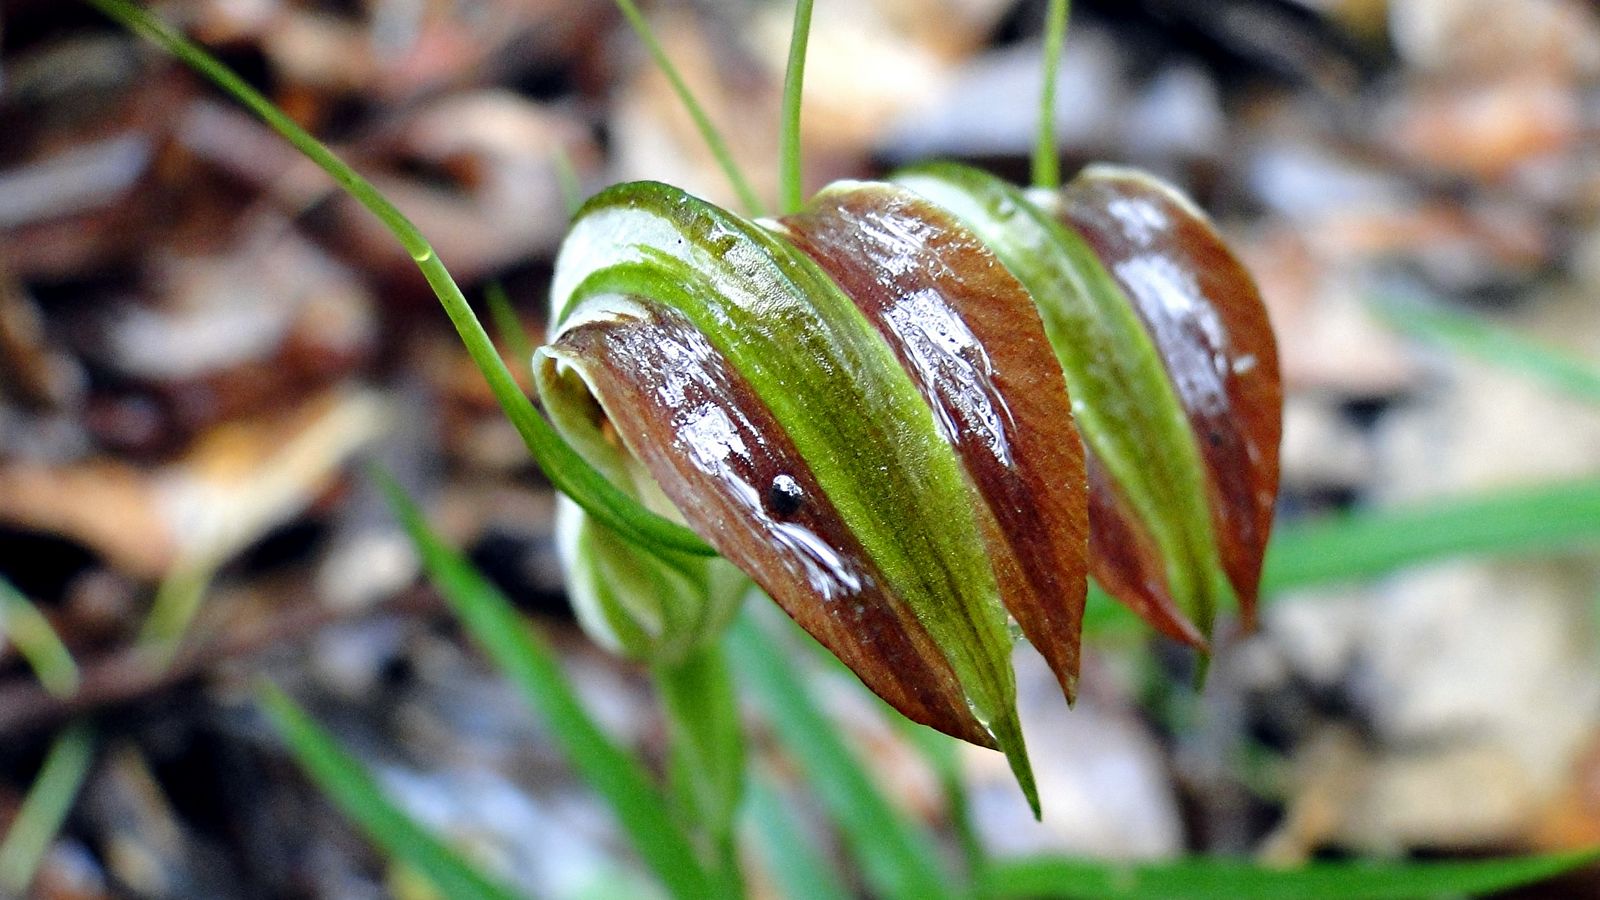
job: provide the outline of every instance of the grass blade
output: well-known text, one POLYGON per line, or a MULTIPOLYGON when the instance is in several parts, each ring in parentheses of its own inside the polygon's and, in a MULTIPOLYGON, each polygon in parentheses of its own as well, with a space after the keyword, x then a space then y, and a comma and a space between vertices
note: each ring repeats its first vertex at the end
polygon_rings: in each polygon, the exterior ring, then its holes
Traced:
POLYGON ((1549 550, 1583 542, 1600 541, 1600 478, 1511 490, 1384 511, 1365 513, 1287 528, 1272 542, 1263 577, 1263 590, 1270 592, 1377 575, 1411 564, 1455 556, 1549 550))
POLYGON ((753 830, 759 854, 780 895, 788 900, 848 900, 851 896, 832 866, 795 819, 793 813, 767 776, 756 776, 748 785, 747 819, 753 830))
POLYGON ((39 865, 72 806, 93 760, 93 736, 88 726, 80 723, 71 726, 60 735, 52 746, 34 783, 0 845, 0 896, 24 897, 39 865))
POLYGON ((713 555, 712 549, 685 527, 655 514, 595 471, 553 429, 520 388, 448 270, 416 227, 368 181, 217 59, 141 7, 126 0, 84 0, 104 14, 160 46, 235 98, 333 178, 337 184, 379 218, 410 254, 453 323, 467 351, 524 442, 553 484, 611 528, 647 546, 701 555, 713 555))
POLYGON ((170 665, 187 637, 216 574, 218 563, 209 558, 181 561, 158 585, 154 599, 138 634, 137 643, 153 668, 163 669, 170 665))
POLYGON ((933 898, 951 896, 949 874, 943 871, 928 834, 892 806, 816 704, 784 651, 747 617, 734 624, 729 637, 729 654, 741 681, 753 692, 775 732, 802 770, 828 810, 841 827, 874 895, 889 897, 933 898))
POLYGON ((980 887, 980 895, 988 898, 1068 896, 1165 900, 1272 900, 1283 897, 1314 897, 1344 900, 1395 900, 1446 895, 1479 895, 1538 882, 1600 859, 1600 850, 1584 851, 1496 860, 1392 863, 1351 862, 1315 863, 1300 869, 1269 869, 1241 861, 1198 859, 1147 865, 1133 865, 1062 858, 1044 858, 994 863, 980 887))
POLYGON ((341 749, 333 737, 317 725, 294 701, 274 686, 266 684, 261 693, 261 706, 304 770, 326 796, 386 854, 424 876, 445 896, 467 900, 514 900, 518 894, 494 882, 393 805, 361 764, 341 749))
POLYGON ((534 349, 533 341, 517 313, 503 285, 497 281, 489 284, 485 291, 485 298, 492 321, 503 345, 515 361, 519 373, 528 379, 528 385, 532 384, 532 361, 534 349))
POLYGON ((1053 190, 1060 185, 1059 165, 1055 131, 1055 104, 1057 79, 1070 13, 1070 0, 1050 0, 1047 12, 1042 65, 1043 73, 1036 141, 1032 159, 1032 182, 1034 186, 1053 190))
MULTIPOLYGON (((1582 545, 1600 545, 1600 477, 1510 489, 1392 509, 1367 511, 1282 527, 1269 545, 1262 585, 1263 601, 1283 591, 1378 576, 1407 566, 1471 555, 1497 556, 1562 549, 1582 545)), ((1133 615, 1093 587, 1083 626, 1086 634, 1134 627, 1133 615)))
POLYGON ((813 5, 812 0, 797 0, 791 35, 791 41, 784 82, 780 139, 780 162, 781 212, 789 215, 799 210, 804 200, 800 126, 804 73, 813 5))
POLYGON ((77 692, 80 681, 79 671, 67 648, 46 619, 29 600, 4 579, 0 577, 0 641, 9 638, 32 669, 45 689, 55 697, 66 698, 77 692))
POLYGON ((466 629, 523 694, 555 738, 580 776, 610 807, 646 864, 658 875, 674 897, 700 898, 712 895, 712 884, 656 786, 648 779, 639 762, 612 742, 583 708, 547 643, 521 618, 510 602, 458 553, 448 546, 430 529, 418 508, 387 475, 377 479, 411 538, 432 581, 463 622, 466 629))
POLYGON ((1397 329, 1409 335, 1453 349, 1543 382, 1583 400, 1600 403, 1600 370, 1595 365, 1490 323, 1477 316, 1411 301, 1384 301, 1373 304, 1379 315, 1397 329))
POLYGON ((935 775, 946 803, 946 811, 969 874, 975 879, 988 864, 988 855, 977 830, 965 777, 961 764, 958 740, 911 722, 880 701, 886 721, 907 743, 916 748, 935 775))
POLYGON ((765 207, 734 159, 724 139, 688 86, 654 35, 650 25, 632 0, 615 0, 616 4, 669 82, 699 131, 702 138, 745 208, 746 213, 756 216, 766 215, 765 207))

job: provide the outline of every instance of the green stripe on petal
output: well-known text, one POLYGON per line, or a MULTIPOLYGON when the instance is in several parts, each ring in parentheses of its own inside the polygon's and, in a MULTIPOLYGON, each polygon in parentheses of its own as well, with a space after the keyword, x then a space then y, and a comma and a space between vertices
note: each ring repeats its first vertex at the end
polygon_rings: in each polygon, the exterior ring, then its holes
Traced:
POLYGON ((1255 282, 1202 211, 1172 187, 1138 170, 1099 165, 1089 168, 1056 195, 1056 214, 1086 239, 1123 288, 1155 344, 1188 417, 1209 476, 1212 520, 1222 559, 1247 626, 1253 622, 1261 567, 1277 494, 1282 395, 1275 338, 1255 282))
MULTIPOLYGON (((663 184, 639 183, 610 188, 590 201, 580 213, 558 260, 553 289, 553 339, 559 346, 575 331, 619 322, 644 298, 681 316, 729 366, 769 413, 884 583, 879 587, 905 625, 924 629, 953 670, 972 712, 1006 751, 1031 801, 1032 785, 1017 721, 1006 619, 973 506, 974 499, 956 454, 935 427, 934 416, 888 346, 854 305, 817 265, 790 245, 751 222, 663 184)), ((674 497, 690 525, 732 558, 728 523, 698 516, 691 497, 674 497)), ((859 598, 818 596, 813 600, 837 616, 859 598)), ((853 666, 871 684, 884 679, 853 666)), ((854 640, 870 644, 878 635, 864 632, 854 640)), ((672 451, 683 457, 695 449, 686 445, 672 451)), ((776 597, 784 587, 764 584, 776 597)))
MULTIPOLYGON (((713 524, 721 552, 769 589, 775 600, 880 694, 909 717, 987 746, 994 740, 971 714, 965 693, 943 653, 888 588, 888 581, 868 556, 782 428, 744 380, 682 315, 647 300, 618 305, 611 315, 568 329, 555 344, 542 351, 537 373, 549 404, 560 388, 558 359, 581 361, 590 395, 583 396, 591 415, 576 422, 578 428, 600 417, 595 404, 603 405, 605 421, 672 498, 695 521, 713 524)), ((604 441, 602 451, 628 457, 620 448, 604 441)))
POLYGON ((905 188, 883 183, 840 182, 828 187, 799 213, 782 219, 783 233, 831 274, 889 343, 935 413, 940 429, 956 450, 984 507, 984 529, 1004 603, 1029 641, 1045 656, 1069 699, 1075 691, 1085 588, 1088 521, 1082 443, 1075 429, 1065 382, 1031 296, 972 231, 945 211, 905 188))
POLYGON ((1088 455, 1090 486, 1091 570, 1109 590, 1170 636, 1203 646, 1221 598, 1232 594, 1221 568, 1211 524, 1205 471, 1185 413, 1154 344, 1120 287, 1081 237, 1052 218, 1020 190, 982 171, 950 164, 934 164, 903 171, 891 179, 946 208, 976 231, 1032 294, 1064 372, 1088 455))

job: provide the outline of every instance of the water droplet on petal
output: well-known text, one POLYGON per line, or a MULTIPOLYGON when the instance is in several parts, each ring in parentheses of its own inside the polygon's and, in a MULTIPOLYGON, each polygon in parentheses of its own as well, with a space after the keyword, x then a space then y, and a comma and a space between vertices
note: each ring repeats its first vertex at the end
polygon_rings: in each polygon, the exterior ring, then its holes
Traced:
POLYGON ((804 493, 795 479, 787 474, 780 474, 774 478, 767 492, 767 503, 773 515, 783 517, 791 515, 798 511, 804 498, 804 493))

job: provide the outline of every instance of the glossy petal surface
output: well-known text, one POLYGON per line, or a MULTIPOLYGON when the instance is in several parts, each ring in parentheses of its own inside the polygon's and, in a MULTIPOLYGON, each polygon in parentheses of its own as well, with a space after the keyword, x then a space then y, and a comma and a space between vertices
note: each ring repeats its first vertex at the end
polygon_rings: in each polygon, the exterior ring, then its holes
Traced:
POLYGON ((1025 635, 1048 660, 1069 698, 1075 689, 1086 578, 1087 520, 1083 455, 1061 371, 1029 294, 972 232, 947 213, 905 189, 881 183, 841 183, 822 191, 801 213, 782 219, 783 233, 827 271, 889 343, 932 409, 942 434, 955 447, 985 509, 985 534, 1005 605, 1025 635))
POLYGON ((1090 572, 1114 595, 1167 635, 1203 647, 1220 598, 1229 593, 1212 532, 1206 473, 1186 415, 1155 345, 1123 291, 1082 237, 1057 221, 1021 191, 984 172, 943 163, 902 172, 893 179, 948 209, 977 233, 1032 295, 1066 378, 1089 463, 1090 572))
POLYGON ((1208 471, 1213 526, 1226 570, 1247 624, 1252 624, 1263 557, 1272 522, 1277 489, 1282 397, 1275 338, 1256 284, 1202 212, 1172 188, 1141 172, 1099 165, 1084 172, 1059 194, 1059 213, 1090 244, 1126 293, 1155 343, 1185 409, 1208 471))
MULTIPOLYGON (((801 624, 832 647, 868 685, 912 716, 958 736, 1001 746, 1031 797, 1031 781, 1017 721, 1005 615, 965 471, 915 386, 882 337, 822 269, 791 245, 753 223, 664 185, 638 183, 605 190, 582 209, 558 261, 553 294, 556 350, 596 360, 602 352, 584 333, 609 345, 643 333, 629 353, 643 354, 653 332, 692 357, 712 351, 736 378, 715 388, 732 398, 741 390, 754 400, 735 403, 754 429, 741 433, 729 407, 718 407, 727 421, 705 422, 710 437, 682 430, 706 409, 685 398, 663 397, 662 360, 631 375, 638 395, 631 403, 596 395, 629 448, 640 456, 693 529, 755 577, 801 624), (750 470, 749 480, 726 479, 716 504, 699 495, 718 477, 714 465, 691 481, 681 463, 729 452, 735 433, 749 446, 758 434, 782 450, 783 467, 750 470), (762 515, 780 510, 790 517, 812 509, 843 524, 839 536, 808 530, 797 542, 818 538, 812 557, 841 564, 820 590, 809 570, 793 567, 796 545, 777 541, 762 515), (645 394, 655 394, 657 427, 629 419, 627 407, 650 409, 645 394), (734 499, 752 489, 759 507, 734 499), (941 657, 954 681, 939 675, 941 657), (658 455, 649 448, 672 435, 658 455)), ((622 358, 612 355, 608 366, 621 372, 622 358)))
MULTIPOLYGON (((545 355, 540 380, 548 386, 557 375, 548 365, 560 362, 582 369, 586 386, 607 412, 608 421, 692 523, 718 522, 711 538, 721 552, 762 584, 785 609, 853 670, 887 674, 873 688, 910 718, 982 744, 991 739, 966 708, 955 676, 924 630, 896 615, 898 601, 885 593, 887 582, 819 486, 809 466, 746 383, 678 312, 646 301, 629 311, 567 329, 545 355)), ((564 431, 579 427, 557 419, 564 431)))

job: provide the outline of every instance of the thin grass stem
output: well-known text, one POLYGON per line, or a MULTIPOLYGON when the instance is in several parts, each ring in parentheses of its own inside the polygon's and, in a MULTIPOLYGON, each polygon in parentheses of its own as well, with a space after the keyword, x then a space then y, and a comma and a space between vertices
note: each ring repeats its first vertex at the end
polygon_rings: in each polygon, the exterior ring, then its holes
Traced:
POLYGON ((1190 858, 1154 863, 1111 862, 1067 857, 1036 856, 994 864, 978 887, 978 895, 993 900, 1050 896, 1117 897, 1126 900, 1269 900, 1282 897, 1314 897, 1332 900, 1400 900, 1404 898, 1489 895, 1550 878, 1600 860, 1600 852, 1592 848, 1561 853, 1492 859, 1383 862, 1364 860, 1314 862, 1298 868, 1278 869, 1236 859, 1190 858))
POLYGON ((80 681, 79 671, 68 649, 48 621, 30 601, 6 580, 0 578, 0 642, 8 637, 31 668, 46 691, 57 697, 65 698, 77 693, 80 681))
POLYGON ((787 653, 747 615, 731 627, 728 648, 737 678, 759 705, 777 737, 801 769, 825 809, 840 826, 873 896, 909 898, 951 898, 961 894, 955 880, 942 866, 927 831, 888 801, 854 751, 847 745, 817 704, 807 683, 791 663, 787 653))
POLYGON ((788 900, 846 900, 852 895, 845 886, 827 856, 803 827, 787 799, 780 794, 771 773, 763 770, 751 779, 745 814, 757 853, 780 895, 788 900))
POLYGON ((813 0, 797 0, 784 84, 780 144, 780 176, 781 210, 785 215, 797 211, 803 203, 803 181, 801 137, 800 133, 804 72, 812 15, 813 0))
POLYGON ((517 894, 491 878, 392 803, 368 771, 282 691, 269 683, 262 685, 260 695, 261 707, 271 724, 288 745, 299 765, 333 803, 385 852, 427 880, 443 896, 465 900, 516 900, 517 894))
POLYGON ((1036 141, 1032 159, 1032 182, 1035 187, 1055 190, 1060 184, 1059 165, 1055 131, 1056 125, 1055 113, 1057 77, 1070 15, 1070 0, 1050 0, 1047 13, 1042 65, 1043 73, 1036 141))
POLYGON ((496 281, 489 284, 485 291, 485 300, 496 331, 508 354, 515 360, 518 374, 529 380, 528 384, 532 384, 532 358, 534 350, 533 341, 511 301, 502 283, 496 281))
POLYGON ((88 725, 78 723, 67 728, 52 745, 33 785, 0 845, 0 896, 24 897, 50 845, 59 831, 79 792, 93 759, 93 735, 88 725))
POLYGON ((748 213, 757 216, 766 215, 766 208, 733 157, 723 136, 709 117, 661 46, 648 22, 631 0, 615 0, 616 4, 669 82, 690 116, 705 143, 748 213))
POLYGON ((153 668, 164 669, 169 666, 181 648, 215 576, 218 564, 211 560, 196 560, 182 563, 163 579, 157 588, 154 600, 138 634, 137 641, 140 650, 153 668))
POLYGON ((590 715, 563 670, 553 648, 476 568, 432 531, 420 510, 389 476, 375 472, 375 478, 414 543, 428 575, 473 638, 529 702, 583 780, 609 806, 643 860, 660 878, 668 893, 678 900, 722 897, 721 884, 701 866, 686 835, 636 757, 617 745, 590 715))
POLYGON ((1377 313, 1397 329, 1410 335, 1474 357, 1487 363, 1520 373, 1587 402, 1600 402, 1600 368, 1596 365, 1474 315, 1408 299, 1383 298, 1370 304, 1377 313))
POLYGON ((571 158, 564 148, 556 146, 552 158, 558 185, 568 217, 576 216, 585 199, 582 183, 571 158))

